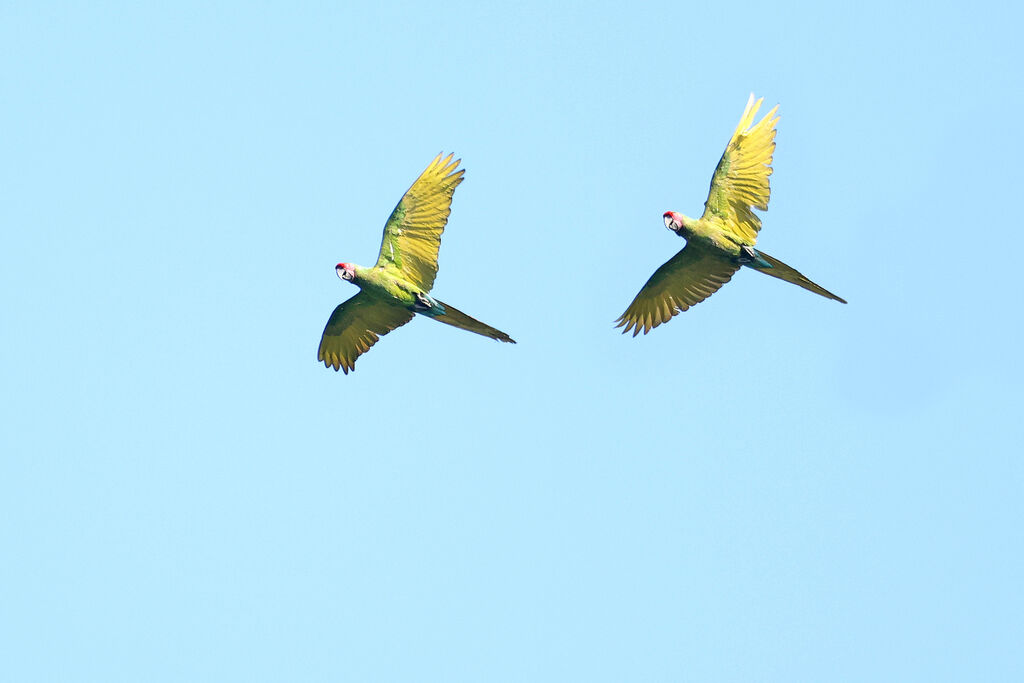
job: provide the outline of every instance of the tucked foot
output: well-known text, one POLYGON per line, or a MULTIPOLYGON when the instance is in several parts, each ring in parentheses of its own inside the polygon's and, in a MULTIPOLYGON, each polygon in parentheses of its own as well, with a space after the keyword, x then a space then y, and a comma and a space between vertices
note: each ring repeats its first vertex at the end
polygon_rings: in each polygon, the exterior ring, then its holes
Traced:
POLYGON ((415 311, 429 315, 445 314, 445 308, 437 301, 424 292, 421 291, 416 293, 416 300, 412 307, 415 311))
POLYGON ((769 269, 773 266, 767 261, 752 247, 744 244, 740 249, 740 254, 736 260, 739 264, 750 266, 757 268, 769 269))

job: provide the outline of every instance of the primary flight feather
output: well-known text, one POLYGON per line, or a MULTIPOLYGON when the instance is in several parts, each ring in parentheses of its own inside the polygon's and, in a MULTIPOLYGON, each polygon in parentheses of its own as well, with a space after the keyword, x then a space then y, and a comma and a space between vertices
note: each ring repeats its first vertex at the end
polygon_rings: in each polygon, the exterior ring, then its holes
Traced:
POLYGON ((452 160, 453 155, 437 156, 403 196, 387 220, 378 260, 372 268, 342 262, 336 265, 338 277, 359 286, 361 292, 336 307, 325 326, 317 358, 327 366, 347 373, 354 368, 355 360, 388 332, 408 322, 418 313, 447 324, 504 342, 515 343, 507 334, 485 324, 430 296, 438 268, 438 256, 441 235, 448 220, 454 190, 463 178, 464 170, 457 168, 461 160, 452 160))
POLYGON ((725 284, 741 266, 746 266, 845 304, 845 300, 819 286, 788 265, 754 248, 762 223, 753 209, 766 210, 768 206, 778 107, 772 109, 755 124, 754 119, 763 101, 751 94, 742 116, 713 174, 703 216, 696 220, 670 210, 663 215, 665 226, 686 240, 686 246, 655 272, 616 322, 623 332, 645 333, 707 298, 725 284))

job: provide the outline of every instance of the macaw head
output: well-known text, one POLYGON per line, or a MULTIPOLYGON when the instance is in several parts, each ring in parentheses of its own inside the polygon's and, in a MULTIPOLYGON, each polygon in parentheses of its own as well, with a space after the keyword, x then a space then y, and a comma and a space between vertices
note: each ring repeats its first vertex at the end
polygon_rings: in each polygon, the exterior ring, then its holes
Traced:
POLYGON ((666 211, 663 215, 665 226, 670 230, 677 233, 682 229, 684 222, 684 218, 681 214, 671 211, 666 211))
POLYGON ((355 275, 355 269, 353 265, 345 262, 336 264, 336 272, 339 278, 348 281, 354 281, 355 275))

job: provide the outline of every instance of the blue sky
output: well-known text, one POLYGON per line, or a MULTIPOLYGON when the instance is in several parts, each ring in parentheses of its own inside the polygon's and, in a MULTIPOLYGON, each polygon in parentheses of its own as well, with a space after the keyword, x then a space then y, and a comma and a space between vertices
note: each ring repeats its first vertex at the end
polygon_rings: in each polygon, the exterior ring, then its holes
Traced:
POLYGON ((6 3, 0 8, 0 185, 3 426, 0 443, 0 679, 15 681, 565 681, 1021 680, 1024 636, 1020 278, 1015 274, 1021 98, 1020 10, 1005 4, 848 5, 533 3, 489 4, 174 3, 170 5, 6 3), (715 295, 644 338, 621 337, 611 326, 649 275, 683 245, 661 225, 665 209, 700 214, 710 175, 751 91, 781 106, 772 197, 758 245, 851 302, 844 307, 748 269, 715 295), (467 168, 442 245, 435 296, 511 334, 520 343, 507 346, 421 318, 383 338, 346 377, 315 362, 320 333, 333 307, 356 291, 334 275, 335 262, 373 263, 385 218, 410 183, 439 151, 455 151, 467 168))

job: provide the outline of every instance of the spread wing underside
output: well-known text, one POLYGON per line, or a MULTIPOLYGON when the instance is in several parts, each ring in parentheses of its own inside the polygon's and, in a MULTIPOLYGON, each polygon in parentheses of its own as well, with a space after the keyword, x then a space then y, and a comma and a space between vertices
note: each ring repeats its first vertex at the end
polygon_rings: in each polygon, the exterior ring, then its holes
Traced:
POLYGON ((778 120, 776 105, 756 124, 752 125, 754 118, 764 99, 755 99, 751 94, 742 117, 717 166, 712 178, 703 219, 716 218, 745 243, 751 245, 755 244, 761 225, 760 218, 753 212, 754 208, 766 210, 769 203, 771 166, 775 147, 776 124, 778 120))
POLYGON ((318 359, 336 370, 342 369, 346 374, 353 369, 356 359, 378 341, 379 337, 411 320, 414 316, 413 311, 377 300, 363 292, 359 293, 337 306, 331 315, 324 330, 318 353, 318 359))
POLYGON ((432 288, 438 269, 438 255, 441 237, 450 214, 452 198, 456 187, 463 179, 464 169, 456 170, 461 160, 452 160, 453 154, 443 158, 439 154, 413 184, 398 203, 386 222, 379 257, 376 265, 395 268, 404 278, 414 283, 426 292, 432 288))
POLYGON ((728 281, 740 266, 726 257, 719 256, 697 246, 688 244, 674 257, 657 269, 617 321, 616 327, 624 327, 623 334, 632 330, 634 337, 642 331, 645 335, 652 329, 707 298, 728 281))

